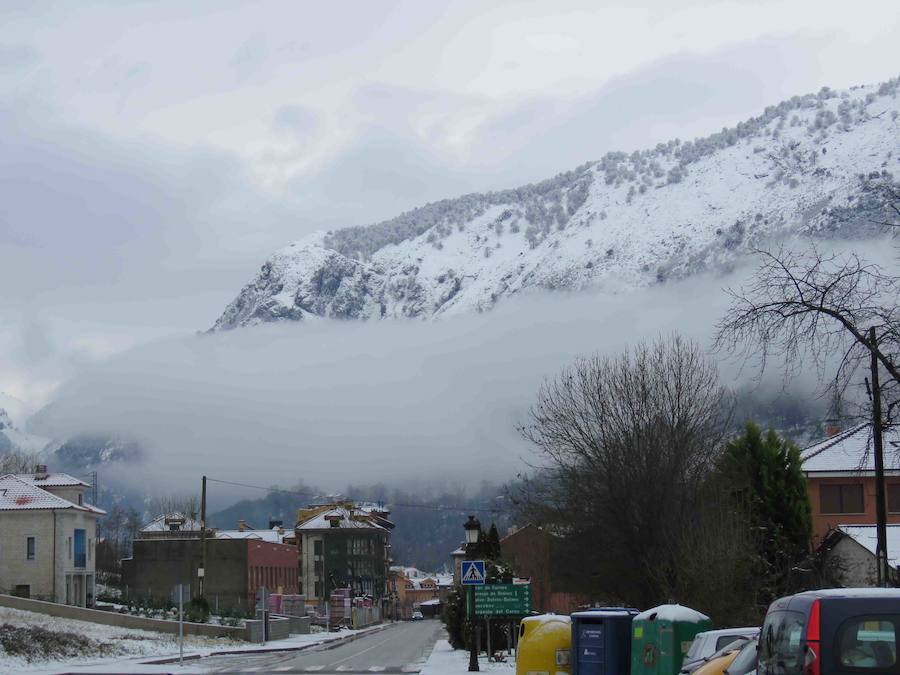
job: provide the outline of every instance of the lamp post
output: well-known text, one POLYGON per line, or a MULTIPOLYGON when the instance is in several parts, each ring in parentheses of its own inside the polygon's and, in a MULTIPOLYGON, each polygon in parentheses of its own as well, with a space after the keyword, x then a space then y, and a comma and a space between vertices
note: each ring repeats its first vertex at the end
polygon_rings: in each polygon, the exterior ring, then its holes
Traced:
MULTIPOLYGON (((475 605, 474 586, 468 586, 468 607, 470 630, 470 654, 468 672, 479 672, 479 667, 475 636, 476 629, 475 618, 475 605)), ((472 559, 475 546, 478 542, 481 530, 481 524, 473 515, 469 515, 468 519, 464 525, 465 532, 466 554, 467 559, 472 559)))

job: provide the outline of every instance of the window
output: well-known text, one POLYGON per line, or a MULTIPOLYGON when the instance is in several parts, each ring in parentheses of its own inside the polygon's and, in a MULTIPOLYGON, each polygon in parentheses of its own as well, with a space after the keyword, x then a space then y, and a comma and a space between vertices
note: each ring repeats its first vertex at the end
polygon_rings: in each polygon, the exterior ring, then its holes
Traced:
POLYGON ((314 540, 314 550, 313 552, 315 556, 320 556, 323 552, 323 540, 314 540))
POLYGON ((868 616, 870 617, 856 617, 844 623, 839 630, 838 639, 838 659, 842 666, 865 671, 884 673, 888 668, 892 671, 897 662, 896 622, 900 617, 868 616))
POLYGON ((30 598, 30 585, 16 585, 13 594, 16 596, 24 598, 30 598))
POLYGON ((316 581, 314 585, 314 595, 317 599, 318 598, 322 596, 322 591, 321 582, 317 581, 316 581))
POLYGON ((900 513, 900 483, 887 484, 887 495, 888 509, 889 513, 897 514, 900 513))
POLYGON ((759 663, 758 672, 762 675, 773 675, 777 673, 800 673, 804 662, 804 652, 801 638, 805 628, 806 617, 800 612, 777 611, 769 613, 762 628, 759 644, 759 663))
POLYGON ((823 514, 860 514, 865 512, 863 490, 862 484, 822 484, 820 488, 820 509, 823 514))
POLYGON ((67 551, 68 559, 71 560, 72 558, 72 539, 71 537, 67 537, 67 551))
POLYGON ((76 568, 84 568, 86 565, 86 531, 83 529, 74 529, 74 563, 76 568))
POLYGON ((36 556, 36 538, 33 536, 28 536, 26 539, 26 560, 35 560, 36 556))
POLYGON ((83 505, 83 495, 84 494, 80 493, 78 495, 78 505, 83 505))
POLYGON ((87 550, 87 560, 90 561, 92 556, 92 550, 93 543, 92 539, 88 539, 87 550))

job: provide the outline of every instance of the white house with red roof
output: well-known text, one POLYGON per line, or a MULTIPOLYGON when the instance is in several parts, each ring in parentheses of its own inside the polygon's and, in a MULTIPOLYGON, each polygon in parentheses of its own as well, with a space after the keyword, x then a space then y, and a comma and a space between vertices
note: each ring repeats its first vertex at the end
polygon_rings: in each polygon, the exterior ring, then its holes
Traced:
POLYGON ((85 502, 84 495, 89 485, 75 477, 62 473, 48 473, 45 466, 38 466, 34 474, 9 474, 0 476, 0 592, 79 606, 93 606, 94 596, 97 519, 106 512, 85 502))

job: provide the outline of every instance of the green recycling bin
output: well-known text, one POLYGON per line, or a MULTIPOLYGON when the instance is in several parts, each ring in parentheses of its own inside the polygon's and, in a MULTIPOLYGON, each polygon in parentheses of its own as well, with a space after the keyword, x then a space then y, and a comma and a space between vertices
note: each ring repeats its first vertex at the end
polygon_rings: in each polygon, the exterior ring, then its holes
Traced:
POLYGON ((638 614, 632 624, 631 675, 678 675, 686 652, 697 633, 708 630, 712 627, 711 620, 705 615, 692 609, 675 604, 676 605, 663 605, 638 614))

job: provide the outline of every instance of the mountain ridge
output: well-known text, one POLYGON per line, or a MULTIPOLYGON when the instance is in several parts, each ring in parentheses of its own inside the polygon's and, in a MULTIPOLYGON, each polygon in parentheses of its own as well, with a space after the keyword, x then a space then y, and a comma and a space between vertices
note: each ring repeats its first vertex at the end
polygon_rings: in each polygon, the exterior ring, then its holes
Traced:
POLYGON ((470 194, 434 202, 372 225, 314 233, 275 252, 226 308, 211 330, 221 330, 275 321, 334 319, 426 318, 489 309, 504 298, 529 289, 572 289, 599 287, 616 292, 687 276, 701 271, 729 269, 748 250, 777 236, 865 237, 878 230, 869 222, 888 215, 878 187, 894 183, 893 173, 900 167, 898 77, 881 84, 798 96, 765 109, 761 115, 692 142, 675 140, 633 153, 613 152, 550 179, 509 190, 470 194))

